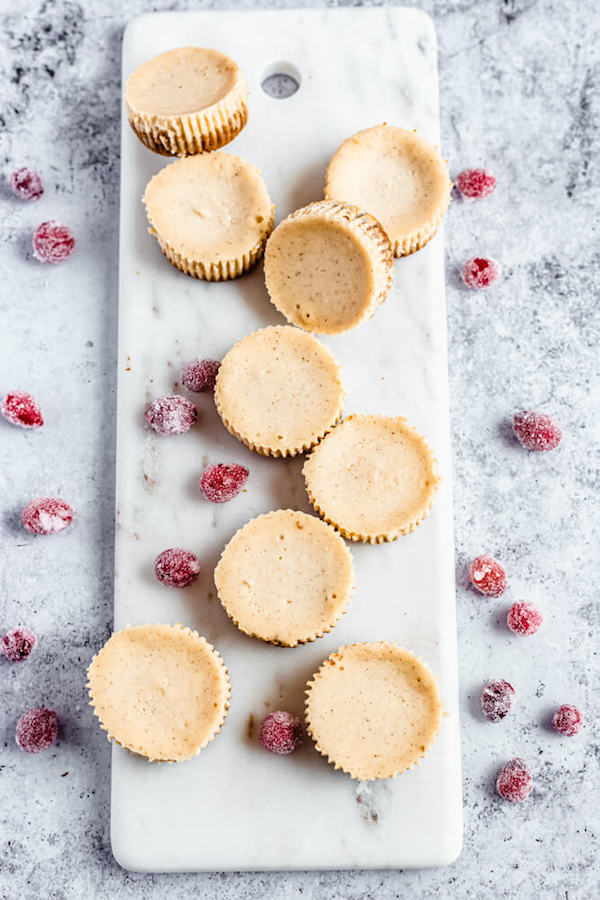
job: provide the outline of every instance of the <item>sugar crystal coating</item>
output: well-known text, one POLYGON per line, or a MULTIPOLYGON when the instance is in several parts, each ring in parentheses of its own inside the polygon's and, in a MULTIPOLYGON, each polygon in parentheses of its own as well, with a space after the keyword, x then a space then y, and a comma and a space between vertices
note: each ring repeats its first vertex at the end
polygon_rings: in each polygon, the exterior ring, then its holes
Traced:
POLYGON ((522 635, 531 635, 537 632, 543 623, 543 616, 541 610, 533 603, 526 601, 520 601, 515 603, 510 607, 507 618, 507 625, 515 634, 522 635))
POLYGON ((32 170, 27 167, 23 166, 12 172, 9 178, 9 184, 13 192, 21 199, 28 201, 35 201, 41 198, 45 192, 41 178, 38 173, 32 170))
POLYGON ((30 629, 25 626, 18 626, 6 632, 0 639, 0 653, 13 662, 18 662, 27 659, 35 648, 37 642, 37 638, 30 629))
POLYGON ((552 720, 553 728, 560 734, 564 736, 573 736, 577 734, 585 724, 584 719, 581 713, 575 706, 566 704, 561 706, 554 714, 552 720))
POLYGON ((206 499, 217 504, 233 500, 241 491, 249 475, 249 471, 246 467, 236 464, 218 464, 208 466, 202 474, 200 484, 201 489, 206 499))
POLYGON ((262 722, 259 733, 259 738, 262 745, 269 752, 280 755, 287 755, 294 751, 301 737, 301 726, 299 720, 287 711, 275 711, 267 715, 262 722))
POLYGON ((474 257, 467 260, 464 264, 461 271, 461 275, 464 282, 468 287, 474 290, 480 290, 488 288, 499 280, 501 273, 499 264, 494 260, 490 258, 480 257, 474 257))
POLYGON ((486 684, 483 689, 481 699, 481 706, 483 715, 491 722, 497 722, 504 718, 512 709, 514 705, 516 695, 514 689, 510 683, 504 680, 495 680, 486 684))
POLYGON ((57 264, 65 261, 71 256, 75 249, 76 244, 73 232, 69 227, 57 221, 53 220, 41 224, 34 233, 32 241, 34 257, 43 263, 57 264))
POLYGON ((498 793, 502 798, 511 802, 523 802, 529 795, 532 789, 533 784, 533 780, 527 764, 524 759, 516 757, 512 759, 503 766, 498 775, 496 785, 498 793))
POLYGON ((72 523, 75 513, 73 508, 65 501, 60 498, 37 498, 29 502, 23 510, 22 515, 23 523, 26 530, 32 533, 43 535, 56 534, 72 523))
POLYGON ((22 391, 12 391, 3 397, 0 406, 0 412, 5 419, 12 424, 27 429, 35 429, 41 427, 44 422, 42 413, 39 405, 35 398, 29 393, 22 391))
POLYGON ((165 585, 180 588, 186 587, 195 581, 200 571, 200 565, 198 559, 192 552, 179 548, 172 548, 164 551, 158 555, 155 561, 155 572, 157 579, 165 585))
POLYGON ((55 742, 58 732, 58 718, 55 711, 44 707, 38 707, 27 710, 18 720, 16 728, 16 741, 21 750, 30 753, 37 753, 47 749, 55 742))
POLYGON ((471 564, 469 570, 469 577, 471 582, 475 588, 482 593, 488 596, 496 597, 502 595, 506 589, 507 583, 507 577, 505 569, 498 560, 488 554, 483 554, 475 559, 471 564))
POLYGON ((202 360, 196 359, 185 363, 182 369, 181 376, 182 383, 189 391, 197 393, 214 391, 215 383, 217 374, 221 363, 215 360, 206 359, 202 360))
POLYGON ((456 177, 456 186, 464 200, 482 199, 488 197, 494 192, 496 185, 496 179, 492 172, 484 168, 463 169, 456 177))
POLYGON ((515 434, 523 447, 528 450, 535 451, 548 451, 556 449, 562 440, 562 430, 558 422, 552 417, 543 413, 527 411, 523 411, 513 415, 513 426, 515 434))
POLYGON ((184 433, 190 430, 197 420, 197 407, 190 401, 182 396, 174 395, 168 395, 155 400, 146 412, 146 419, 154 431, 162 435, 175 435, 184 433))

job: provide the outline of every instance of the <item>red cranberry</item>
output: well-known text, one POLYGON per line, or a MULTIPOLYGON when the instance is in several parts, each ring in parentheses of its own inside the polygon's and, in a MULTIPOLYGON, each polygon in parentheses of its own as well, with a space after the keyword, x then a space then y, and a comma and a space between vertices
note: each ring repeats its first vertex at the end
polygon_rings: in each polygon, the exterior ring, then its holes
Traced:
POLYGON ((276 711, 267 715, 260 726, 259 738, 262 745, 269 752, 280 755, 287 755, 294 751, 301 737, 301 726, 299 720, 286 711, 276 711))
POLYGON ((569 705, 562 705, 556 712, 552 719, 553 728, 560 734, 564 736, 573 736, 577 734, 585 724, 582 714, 575 706, 569 705))
POLYGON ((74 252, 76 244, 73 232, 69 227, 57 221, 53 220, 41 224, 35 231, 32 240, 34 257, 43 263, 56 264, 66 261, 74 252))
POLYGON ((30 532, 41 535, 56 534, 72 523, 75 513, 73 508, 65 501, 60 498, 47 498, 37 498, 29 502, 23 510, 22 517, 25 529, 30 532))
POLYGON ((197 422, 197 408, 192 402, 183 397, 176 395, 171 395, 159 398, 152 403, 146 413, 146 418, 153 430, 162 435, 175 435, 187 432, 197 422))
POLYGON ((21 750, 30 753, 36 753, 48 749, 55 741, 58 731, 58 719, 56 711, 43 707, 29 709, 21 716, 16 727, 16 741, 21 750))
POLYGON ((507 625, 515 634, 522 635, 531 635, 537 632, 543 623, 543 616, 541 610, 533 603, 526 601, 520 601, 515 603, 510 607, 507 618, 507 625))
POLYGON ((28 429, 35 429, 41 427, 44 422, 40 406, 32 395, 23 391, 14 391, 9 393, 2 399, 0 407, 0 412, 5 419, 12 424, 28 429))
POLYGON ((469 577, 472 584, 476 589, 487 596, 496 597, 502 595, 506 589, 507 583, 507 578, 505 569, 498 560, 488 554, 483 554, 475 559, 471 564, 469 570, 469 577))
POLYGON ((28 658, 34 649, 37 643, 37 638, 30 629, 24 626, 19 626, 5 633, 0 639, 0 652, 9 660, 13 662, 23 661, 28 658))
POLYGON ((157 579, 165 585, 180 588, 186 587, 195 581, 200 571, 200 565, 197 558, 192 552, 179 548, 164 550, 155 560, 155 572, 157 579))
POLYGON ((516 414, 513 419, 513 425, 515 433, 522 446, 526 449, 534 451, 550 451, 558 447, 562 438, 562 430, 557 421, 547 414, 541 413, 524 411, 516 414))
POLYGON ((523 759, 517 757, 506 763, 500 771, 498 775, 496 784, 497 790, 502 798, 511 802, 522 802, 527 799, 532 789, 533 784, 533 780, 527 764, 523 759))
POLYGON ((181 382, 189 391, 197 393, 204 392, 211 392, 214 390, 216 378, 220 366, 220 362, 208 359, 201 360, 197 359, 188 362, 183 366, 181 374, 181 382))
POLYGON ((35 201, 41 198, 44 192, 43 183, 38 173, 26 167, 21 167, 10 174, 9 183, 12 190, 19 198, 28 201, 35 201))
POLYGON ((466 169, 460 172, 456 178, 456 186, 463 198, 468 201, 474 199, 485 198, 491 195, 494 191, 496 187, 496 179, 492 172, 484 168, 477 169, 466 169))
POLYGON ((475 257, 466 261, 463 266, 461 273, 464 283, 470 288, 474 290, 481 290, 489 287, 499 280, 501 273, 499 264, 493 259, 481 257, 475 257))
POLYGON ((483 689, 481 699, 481 706, 483 714, 490 722, 497 722, 504 718, 513 708, 516 696, 515 691, 511 684, 504 680, 495 680, 486 684, 483 689))
POLYGON ((232 500, 240 493, 249 475, 249 470, 243 466, 235 464, 219 464, 209 466, 205 469, 201 477, 200 486, 205 498, 215 503, 222 503, 232 500))

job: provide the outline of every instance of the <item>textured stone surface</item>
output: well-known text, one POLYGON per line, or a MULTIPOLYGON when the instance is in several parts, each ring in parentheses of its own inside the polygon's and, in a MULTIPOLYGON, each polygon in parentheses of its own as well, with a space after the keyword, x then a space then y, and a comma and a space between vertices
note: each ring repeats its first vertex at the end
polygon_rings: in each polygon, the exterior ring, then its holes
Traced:
MULTIPOLYGON (((19 665, 0 660, 0 765, 4 800, 0 814, 0 896, 183 898, 197 893, 207 898, 305 897, 326 900, 415 896, 432 898, 593 897, 597 890, 598 814, 589 794, 599 786, 593 733, 599 707, 593 686, 599 620, 594 562, 600 534, 596 500, 600 480, 598 415, 599 255, 596 232, 600 96, 599 24, 592 0, 551 3, 450 0, 425 3, 439 30, 443 147, 454 174, 467 165, 487 164, 499 178, 494 197, 477 204, 453 203, 446 229, 465 804, 465 850, 453 867, 438 871, 181 876, 143 876, 122 872, 111 857, 108 832, 109 749, 87 706, 81 673, 111 626, 120 37, 127 18, 149 7, 140 0, 94 4, 22 0, 18 8, 6 1, 0 5, 2 32, 2 167, 5 175, 24 163, 41 171, 47 192, 40 204, 23 204, 0 190, 3 292, 0 301, 0 390, 29 389, 41 402, 47 424, 38 433, 23 432, 1 422, 0 518, 2 630, 24 622, 41 640, 31 659, 19 665), (522 406, 553 412, 565 428, 564 444, 555 454, 526 454, 511 437, 510 416, 522 406), (37 757, 20 753, 14 742, 14 724, 26 707, 45 704, 57 709, 62 725, 57 745, 37 757), (64 534, 46 538, 26 534, 19 525, 20 508, 36 495, 63 495, 79 515, 64 534), (32 260, 30 235, 48 217, 73 226, 79 243, 74 257, 62 267, 44 267, 32 260), (479 596, 467 586, 466 563, 480 552, 492 552, 508 567, 509 591, 498 601, 479 596), (492 788, 498 767, 515 754, 529 760, 535 788, 527 802, 517 807, 499 801, 492 788), (470 293, 461 286, 457 268, 474 253, 491 254, 503 264, 504 281, 488 292, 470 293), (507 678, 519 694, 513 714, 494 726, 479 714, 480 688, 490 678, 507 678), (509 602, 523 598, 539 603, 546 617, 542 631, 530 639, 510 635, 503 623, 509 602), (562 739, 551 731, 550 712, 563 702, 580 706, 591 725, 576 738, 562 739)), ((186 4, 164 0, 152 8, 183 8, 186 4)), ((194 8, 219 6, 196 1, 194 8)))

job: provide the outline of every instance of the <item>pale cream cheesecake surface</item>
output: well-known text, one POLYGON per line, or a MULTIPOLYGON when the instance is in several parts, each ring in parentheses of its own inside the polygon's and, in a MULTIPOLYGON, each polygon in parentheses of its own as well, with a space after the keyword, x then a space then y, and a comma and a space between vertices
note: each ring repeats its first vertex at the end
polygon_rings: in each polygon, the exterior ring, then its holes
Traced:
POLYGON ((229 616, 240 630, 253 637, 290 647, 316 639, 331 630, 346 610, 354 582, 351 554, 342 538, 327 524, 314 516, 288 509, 275 511, 252 519, 235 534, 225 548, 215 571, 215 582, 220 600, 229 616))
POLYGON ((189 275, 212 281, 237 277, 250 268, 262 255, 267 238, 273 228, 274 208, 262 176, 256 167, 239 157, 224 152, 184 158, 166 166, 154 176, 148 184, 143 198, 151 232, 156 238, 164 254, 174 266, 189 275))
POLYGON ((340 418, 344 400, 344 391, 340 366, 330 350, 312 335, 290 326, 271 326, 250 334, 236 343, 223 359, 216 379, 215 398, 218 413, 229 431, 252 450, 267 456, 292 456, 307 451, 323 437, 340 418))
POLYGON ((452 187, 446 164, 438 149, 415 132, 385 124, 358 132, 341 145, 331 160, 327 171, 325 197, 354 204, 377 218, 389 236, 397 257, 407 255, 423 247, 436 233, 446 213, 452 187))
POLYGON ((346 537, 354 541, 377 543, 393 540, 412 531, 428 515, 439 480, 435 460, 426 442, 404 418, 379 415, 350 415, 332 430, 315 448, 304 464, 303 473, 309 499, 317 511, 346 537))
POLYGON ((411 653, 394 643, 377 642, 353 644, 341 647, 324 662, 307 686, 306 697, 306 720, 308 730, 319 752, 338 769, 361 781, 393 777, 418 763, 426 754, 440 729, 442 710, 437 684, 429 668, 411 653))
POLYGON ((112 635, 93 660, 88 671, 88 689, 94 711, 109 738, 135 753, 156 761, 182 761, 195 755, 215 737, 225 720, 229 706, 230 688, 228 672, 219 654, 206 640, 195 632, 179 625, 152 624, 126 628, 112 635))
POLYGON ((310 332, 331 334, 347 331, 372 315, 388 294, 393 277, 393 251, 386 233, 374 217, 349 204, 332 201, 320 201, 298 210, 282 221, 268 240, 265 252, 265 280, 271 300, 288 321, 310 332))
POLYGON ((233 139, 245 125, 248 117, 246 83, 239 67, 233 60, 218 50, 198 47, 184 47, 164 52, 141 65, 128 79, 125 88, 125 100, 129 121, 136 134, 145 145, 155 152, 167 155, 184 156, 218 149, 233 139))

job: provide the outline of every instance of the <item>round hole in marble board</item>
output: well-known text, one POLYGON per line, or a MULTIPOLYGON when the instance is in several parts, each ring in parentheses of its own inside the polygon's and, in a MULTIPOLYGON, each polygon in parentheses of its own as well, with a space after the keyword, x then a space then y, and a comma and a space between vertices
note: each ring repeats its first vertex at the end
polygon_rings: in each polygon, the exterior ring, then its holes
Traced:
POLYGON ((276 99, 286 99, 292 96, 299 90, 301 83, 301 76, 299 70, 294 64, 284 61, 280 61, 271 64, 264 70, 260 79, 261 89, 270 97, 276 99))

